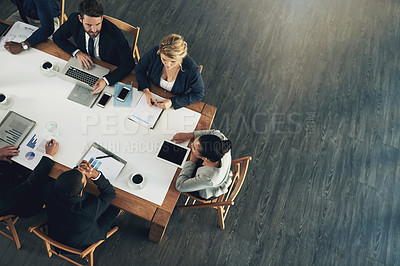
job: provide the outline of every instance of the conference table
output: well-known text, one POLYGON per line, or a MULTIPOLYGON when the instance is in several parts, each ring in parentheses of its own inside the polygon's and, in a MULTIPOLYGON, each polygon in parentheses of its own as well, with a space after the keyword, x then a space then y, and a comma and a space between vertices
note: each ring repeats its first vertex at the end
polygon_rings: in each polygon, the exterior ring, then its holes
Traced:
MULTIPOLYGON (((127 212, 142 218, 150 222, 149 239, 157 243, 161 241, 177 201, 181 193, 175 189, 175 183, 181 169, 177 169, 175 173, 163 200, 158 204, 145 199, 137 195, 130 193, 125 189, 121 189, 114 185, 116 192, 116 197, 111 204, 127 212)), ((199 118, 194 130, 203 130, 210 129, 217 110, 216 107, 200 102, 196 102, 187 107, 190 111, 198 114, 199 118)), ((67 61, 71 56, 56 46, 50 39, 30 49, 36 49, 55 57, 67 61)), ((54 158, 56 162, 49 174, 51 177, 56 178, 63 172, 70 169, 71 166, 67 166, 57 162, 57 157, 54 158)), ((170 93, 152 84, 151 91, 164 98, 168 98, 172 96, 170 93)), ((132 84, 137 88, 137 81, 134 74, 130 74, 120 82, 127 84, 132 84)), ((95 194, 99 193, 94 183, 89 181, 86 190, 95 194)), ((116 67, 99 60, 94 59, 95 63, 112 70, 116 67)), ((20 59, 24 56, 24 52, 16 56, 20 59)), ((0 80, 0 93, 2 90, 2 84, 0 80)), ((177 113, 180 110, 170 110, 177 113)), ((11 106, 10 110, 14 110, 11 106)))

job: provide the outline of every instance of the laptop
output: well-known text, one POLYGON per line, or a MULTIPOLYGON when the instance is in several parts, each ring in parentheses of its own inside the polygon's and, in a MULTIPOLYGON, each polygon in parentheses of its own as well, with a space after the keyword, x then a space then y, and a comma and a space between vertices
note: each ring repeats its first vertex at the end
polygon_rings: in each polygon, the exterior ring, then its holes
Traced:
POLYGON ((100 93, 94 95, 90 93, 93 91, 93 86, 96 81, 104 76, 109 73, 109 69, 103 67, 95 64, 90 70, 84 69, 82 70, 80 60, 72 56, 65 66, 58 74, 62 78, 68 81, 76 84, 71 92, 68 97, 68 99, 88 107, 92 107, 97 100, 100 95, 100 93))
POLYGON ((30 132, 33 128, 35 126, 36 122, 21 115, 13 111, 9 111, 5 117, 0 123, 0 149, 8 145, 19 146, 30 132))
POLYGON ((5 34, 10 27, 10 25, 0 21, 0 38, 5 35, 5 34))

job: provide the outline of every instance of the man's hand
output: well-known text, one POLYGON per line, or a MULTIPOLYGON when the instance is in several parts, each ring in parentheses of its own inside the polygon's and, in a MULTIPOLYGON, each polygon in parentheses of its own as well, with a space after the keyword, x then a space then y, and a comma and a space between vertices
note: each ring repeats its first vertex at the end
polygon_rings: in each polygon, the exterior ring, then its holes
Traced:
POLYGON ((101 92, 105 87, 107 85, 104 79, 101 79, 97 80, 95 84, 93 86, 95 89, 90 93, 93 94, 97 94, 101 92))
POLYGON ((174 141, 176 143, 181 143, 191 139, 194 138, 194 133, 192 132, 188 132, 190 133, 179 133, 175 134, 171 140, 172 141, 174 141))
POLYGON ((45 149, 46 153, 47 154, 51 156, 54 156, 57 152, 59 148, 59 143, 53 139, 52 139, 48 141, 47 141, 45 145, 45 149))
POLYGON ((99 173, 99 172, 90 165, 87 161, 84 160, 79 164, 78 169, 79 170, 85 174, 87 178, 89 178, 94 179, 98 177, 99 173))
POLYGON ((6 42, 4 46, 5 49, 12 54, 17 54, 21 53, 24 49, 22 47, 21 43, 14 42, 12 41, 8 41, 10 42, 6 42))
POLYGON ((11 159, 9 159, 13 156, 17 156, 19 153, 18 147, 10 145, 9 145, 0 149, 0 160, 2 160, 11 163, 11 159))
POLYGON ((165 110, 169 109, 172 105, 172 101, 169 99, 164 99, 166 100, 158 101, 156 104, 156 106, 160 108, 165 110))
POLYGON ((145 93, 147 104, 151 107, 156 106, 157 101, 156 100, 153 95, 148 88, 147 88, 142 91, 145 93))
POLYGON ((77 58, 81 63, 81 67, 83 68, 90 69, 94 64, 91 58, 88 54, 84 53, 81 51, 80 51, 75 55, 77 58))

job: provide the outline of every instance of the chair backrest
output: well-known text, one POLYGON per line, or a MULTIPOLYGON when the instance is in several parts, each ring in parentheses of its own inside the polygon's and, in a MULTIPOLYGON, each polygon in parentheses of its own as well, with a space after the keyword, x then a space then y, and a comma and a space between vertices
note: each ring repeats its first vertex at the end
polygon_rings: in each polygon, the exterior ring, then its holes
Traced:
MULTIPOLYGON (((93 259, 93 254, 97 246, 99 246, 105 240, 101 240, 93 244, 84 250, 80 250, 63 244, 55 240, 48 236, 45 232, 45 227, 48 222, 46 222, 33 226, 29 228, 29 232, 35 234, 45 242, 46 247, 49 257, 53 254, 58 256, 76 265, 82 265, 75 261, 63 255, 62 254, 51 249, 51 245, 61 250, 74 254, 78 255, 82 258, 88 257, 88 261, 91 266, 94 264, 93 259)), ((118 230, 118 227, 115 227, 109 231, 106 236, 106 240, 108 238, 118 230)))
POLYGON ((133 36, 133 44, 132 48, 133 54, 133 58, 138 61, 140 60, 140 57, 138 49, 137 44, 140 28, 141 27, 135 27, 127 23, 115 18, 105 15, 104 14, 104 18, 105 18, 114 24, 120 29, 126 32, 127 32, 133 36))
POLYGON ((199 72, 202 73, 203 67, 203 65, 199 65, 198 69, 199 67, 199 72))
POLYGON ((60 3, 60 25, 61 25, 65 22, 66 22, 68 18, 66 14, 65 13, 65 0, 58 0, 60 3))
POLYGON ((247 156, 247 157, 240 158, 238 159, 232 160, 233 171, 232 172, 233 176, 232 177, 232 183, 227 193, 224 194, 222 198, 217 201, 229 201, 233 202, 236 197, 238 194, 242 186, 245 179, 249 163, 252 158, 251 156, 247 156))
POLYGON ((15 223, 15 222, 20 218, 14 215, 7 215, 5 216, 1 216, 0 218, 0 222, 5 224, 6 228, 11 232, 11 235, 4 232, 0 230, 0 233, 7 237, 11 240, 15 242, 17 249, 20 249, 21 247, 20 241, 14 225, 15 223))

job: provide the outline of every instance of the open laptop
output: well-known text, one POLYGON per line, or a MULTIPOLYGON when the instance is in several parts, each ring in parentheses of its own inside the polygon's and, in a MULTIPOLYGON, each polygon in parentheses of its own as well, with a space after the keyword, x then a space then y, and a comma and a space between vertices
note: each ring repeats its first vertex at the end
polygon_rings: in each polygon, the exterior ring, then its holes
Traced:
POLYGON ((72 56, 65 66, 58 74, 62 78, 66 80, 76 84, 68 97, 68 99, 89 107, 93 106, 100 94, 91 95, 91 91, 93 91, 93 86, 96 81, 104 76, 109 73, 109 69, 103 67, 98 65, 94 65, 90 70, 84 69, 82 70, 80 60, 72 56))

